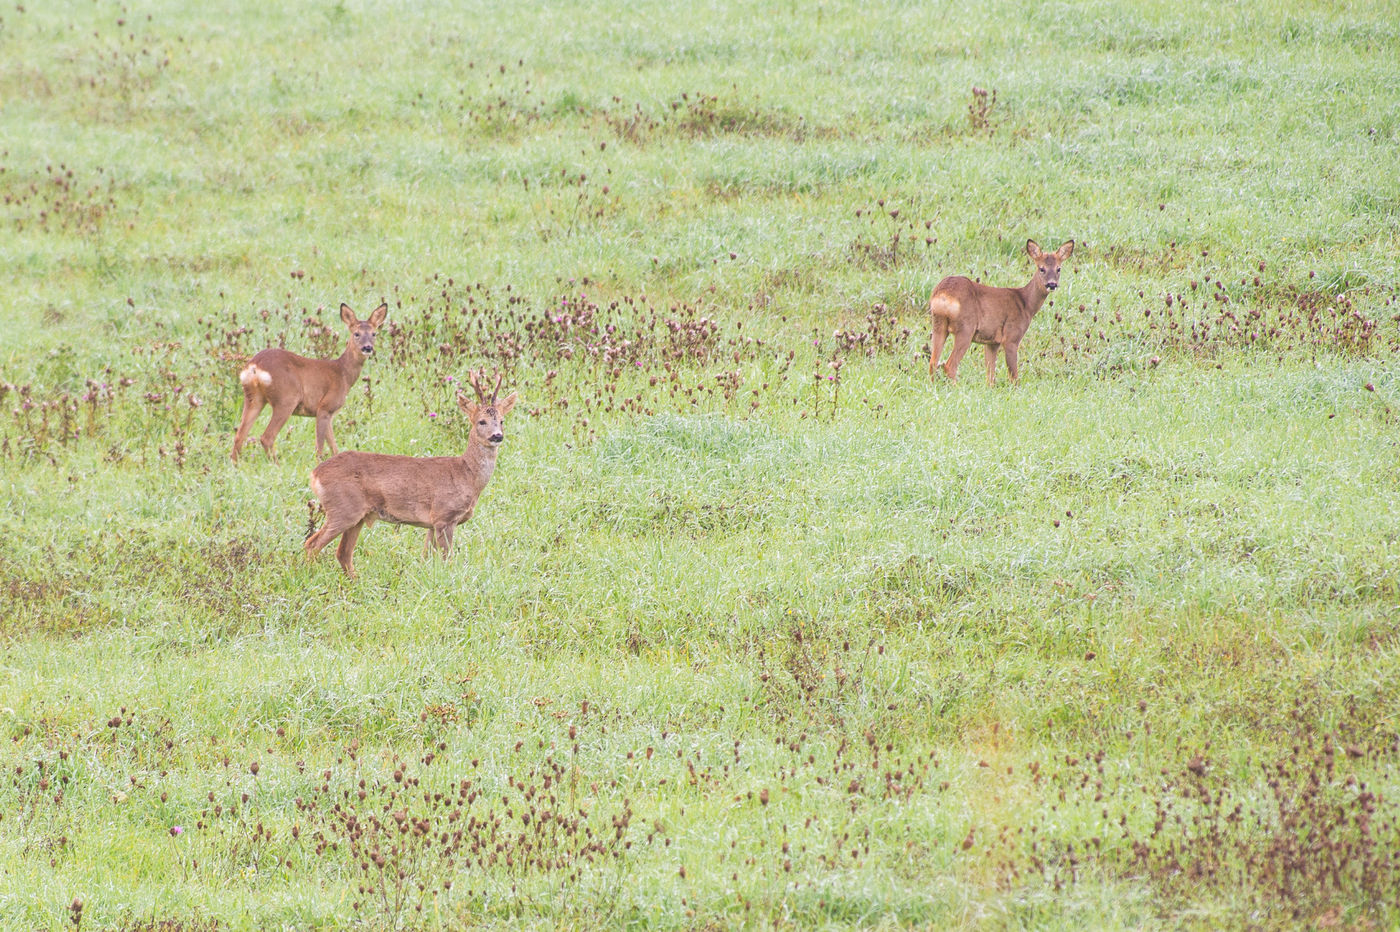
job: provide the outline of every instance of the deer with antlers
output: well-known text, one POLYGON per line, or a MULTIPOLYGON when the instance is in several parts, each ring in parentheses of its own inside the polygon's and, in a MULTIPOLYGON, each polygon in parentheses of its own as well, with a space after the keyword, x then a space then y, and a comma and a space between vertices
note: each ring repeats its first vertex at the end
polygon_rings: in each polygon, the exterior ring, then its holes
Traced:
POLYGON ((516 392, 497 402, 502 377, 498 374, 489 398, 483 388, 481 371, 471 373, 467 379, 477 395, 474 403, 459 391, 456 399, 471 428, 465 452, 459 456, 419 457, 352 451, 342 452, 321 463, 311 471, 310 484, 326 515, 325 523, 303 545, 309 560, 340 534, 337 558, 347 576, 355 577, 352 554, 361 530, 378 520, 426 528, 424 556, 435 546, 445 560, 451 552, 455 527, 471 518, 478 500, 494 471, 499 447, 504 439, 502 423, 517 401, 516 392))
POLYGON ((253 424, 265 406, 272 405, 272 416, 260 439, 266 456, 275 462, 274 444, 277 435, 291 415, 313 417, 316 421, 316 456, 322 460, 324 447, 328 444, 333 455, 338 452, 332 429, 332 419, 345 402, 349 390, 358 379, 365 361, 373 352, 375 335, 387 316, 387 304, 382 304, 372 312, 367 320, 359 320, 350 307, 342 302, 340 311, 342 320, 351 331, 345 352, 335 359, 314 359, 300 356, 280 348, 265 349, 254 355, 239 376, 244 395, 244 406, 233 444, 231 459, 237 460, 253 424))

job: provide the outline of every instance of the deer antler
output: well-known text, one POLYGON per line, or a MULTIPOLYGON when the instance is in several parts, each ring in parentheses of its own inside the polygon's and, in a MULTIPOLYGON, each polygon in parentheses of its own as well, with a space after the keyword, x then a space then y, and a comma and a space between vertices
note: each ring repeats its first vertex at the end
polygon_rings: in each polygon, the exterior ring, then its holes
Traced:
POLYGON ((483 404, 487 404, 480 382, 482 370, 470 370, 467 375, 467 381, 474 390, 479 403, 483 404))
POLYGON ((494 386, 488 400, 482 385, 484 369, 470 370, 466 379, 475 392, 479 403, 483 405, 491 405, 496 403, 498 395, 503 379, 503 373, 497 372, 494 386))

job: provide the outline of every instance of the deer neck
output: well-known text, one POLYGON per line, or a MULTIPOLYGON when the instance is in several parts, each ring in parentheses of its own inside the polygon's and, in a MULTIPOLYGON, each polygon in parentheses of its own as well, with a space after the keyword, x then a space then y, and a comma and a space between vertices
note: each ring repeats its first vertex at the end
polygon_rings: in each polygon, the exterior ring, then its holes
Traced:
POLYGON ((483 441, 479 440, 474 432, 462 456, 462 460, 483 485, 489 480, 496 464, 499 448, 483 441))
POLYGON ((335 361, 338 367, 344 375, 347 386, 353 385, 357 381, 363 367, 366 358, 360 350, 352 337, 347 343, 346 349, 335 361))
POLYGON ((1049 293, 1043 278, 1037 270, 1029 283, 1018 290, 1027 320, 1033 318, 1040 309, 1049 293))

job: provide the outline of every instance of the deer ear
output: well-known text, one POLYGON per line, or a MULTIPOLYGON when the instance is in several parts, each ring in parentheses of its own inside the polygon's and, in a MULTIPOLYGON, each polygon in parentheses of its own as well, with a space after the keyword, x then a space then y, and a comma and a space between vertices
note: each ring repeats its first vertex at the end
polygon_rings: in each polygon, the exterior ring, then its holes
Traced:
POLYGON ((387 303, 383 303, 373 311, 369 318, 369 322, 376 330, 382 326, 387 315, 388 308, 387 303))
POLYGON ((457 393, 457 402, 460 409, 467 414, 469 420, 475 420, 478 405, 472 401, 463 393, 459 391, 457 393))
POLYGON ((1026 246, 1026 251, 1033 261, 1038 261, 1043 254, 1042 251, 1036 242, 1028 239, 1026 246))
POLYGON ((518 399, 518 393, 512 392, 507 398, 497 404, 497 408, 501 417, 504 418, 514 407, 518 399))
POLYGON ((348 304, 342 303, 340 309, 340 315, 343 322, 349 327, 354 327, 358 320, 355 314, 348 304))
POLYGON ((1075 244, 1075 240, 1069 240, 1056 250, 1056 254, 1061 261, 1068 259, 1074 250, 1075 244))

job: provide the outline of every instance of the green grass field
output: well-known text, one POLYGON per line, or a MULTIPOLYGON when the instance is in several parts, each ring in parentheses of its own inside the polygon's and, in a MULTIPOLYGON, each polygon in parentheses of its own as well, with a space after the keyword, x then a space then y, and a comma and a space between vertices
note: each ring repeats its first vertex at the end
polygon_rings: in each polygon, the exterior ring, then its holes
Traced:
POLYGON ((146 930, 532 928, 1390 928, 1400 919, 1400 82, 1400 17, 1393 2, 986 4, 845 3, 260 4, 33 0, 0 10, 0 558, 0 929, 146 930), (307 564, 313 426, 297 417, 279 437, 280 461, 229 460, 243 359, 268 345, 328 357, 344 346, 341 301, 363 314, 387 300, 390 320, 336 424, 341 448, 442 456, 465 446, 454 394, 471 368, 499 371, 519 395, 495 476, 447 562, 421 557, 422 531, 380 524, 361 535, 353 582, 327 553, 307 564), (1078 247, 1021 347, 1022 384, 986 386, 975 349, 956 384, 929 382, 927 294, 945 274, 1016 286, 1030 278, 1026 239, 1078 247))

